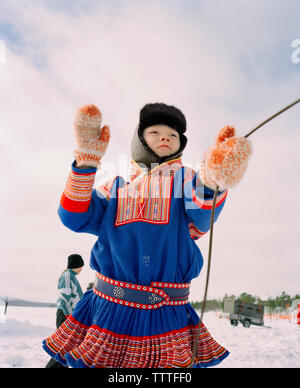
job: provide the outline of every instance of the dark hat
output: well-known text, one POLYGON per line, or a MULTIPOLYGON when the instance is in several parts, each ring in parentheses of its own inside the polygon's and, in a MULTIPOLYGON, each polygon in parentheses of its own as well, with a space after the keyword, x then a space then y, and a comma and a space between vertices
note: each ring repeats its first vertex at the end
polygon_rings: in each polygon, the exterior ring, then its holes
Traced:
POLYGON ((174 106, 163 103, 148 103, 140 111, 139 123, 134 137, 132 143, 132 156, 135 161, 147 164, 152 163, 161 163, 182 156, 182 153, 187 143, 187 139, 184 133, 186 130, 186 119, 183 113, 179 109, 174 106), (159 124, 167 125, 178 132, 180 139, 180 147, 178 151, 172 155, 160 158, 154 153, 147 144, 143 136, 144 131, 147 127, 159 124), (146 154, 142 152, 139 142, 144 149, 146 154))
POLYGON ((145 128, 153 125, 162 124, 167 125, 177 131, 181 136, 186 130, 186 120, 184 114, 177 108, 173 106, 162 103, 151 103, 146 105, 142 108, 140 112, 139 129, 139 133, 142 135, 145 128))
POLYGON ((82 258, 79 254, 70 254, 72 255, 68 256, 68 264, 67 268, 70 269, 79 268, 84 266, 84 262, 82 258))

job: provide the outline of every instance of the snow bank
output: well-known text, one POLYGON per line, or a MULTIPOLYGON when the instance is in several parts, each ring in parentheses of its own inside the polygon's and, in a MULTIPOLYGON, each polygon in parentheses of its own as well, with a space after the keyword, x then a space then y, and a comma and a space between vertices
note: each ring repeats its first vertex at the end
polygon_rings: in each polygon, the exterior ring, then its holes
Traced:
POLYGON ((55 330, 56 309, 36 308, 8 307, 7 316, 0 319, 0 368, 43 368, 50 358, 41 348, 41 340, 47 336, 55 330))
MULTIPOLYGON (((266 320, 265 324, 272 328, 251 326, 248 330, 242 326, 232 327, 227 319, 213 312, 204 314, 204 322, 214 338, 232 353, 216 368, 298 368, 300 364, 300 328, 295 323, 284 320, 266 320)), ((55 330, 55 309, 25 308, 9 307, 6 318, 0 325, 0 368, 44 368, 49 359, 48 355, 41 349, 41 341, 55 330)))

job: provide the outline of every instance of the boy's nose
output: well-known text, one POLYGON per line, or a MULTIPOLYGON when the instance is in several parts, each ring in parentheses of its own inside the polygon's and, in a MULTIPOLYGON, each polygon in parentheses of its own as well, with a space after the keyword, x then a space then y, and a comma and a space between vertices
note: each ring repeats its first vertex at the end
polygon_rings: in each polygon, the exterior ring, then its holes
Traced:
POLYGON ((162 142, 164 140, 169 141, 169 140, 168 136, 164 135, 162 135, 161 138, 162 142))

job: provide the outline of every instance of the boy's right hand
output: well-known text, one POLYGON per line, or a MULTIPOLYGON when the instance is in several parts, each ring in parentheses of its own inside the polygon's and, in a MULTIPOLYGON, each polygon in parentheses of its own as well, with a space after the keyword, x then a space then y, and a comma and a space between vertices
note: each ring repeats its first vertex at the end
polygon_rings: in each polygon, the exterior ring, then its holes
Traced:
POLYGON ((105 152, 109 142, 110 136, 110 131, 108 126, 103 126, 101 129, 102 117, 100 110, 94 105, 88 105, 81 108, 77 111, 74 123, 76 143, 77 143, 77 148, 75 151, 76 167, 82 167, 86 166, 93 167, 99 167, 101 159, 105 152))

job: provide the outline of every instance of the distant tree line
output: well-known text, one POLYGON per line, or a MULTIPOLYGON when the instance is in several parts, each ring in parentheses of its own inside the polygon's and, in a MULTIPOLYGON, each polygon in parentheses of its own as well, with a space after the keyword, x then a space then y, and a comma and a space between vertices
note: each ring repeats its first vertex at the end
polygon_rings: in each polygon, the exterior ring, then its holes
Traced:
MULTIPOLYGON (((225 294, 223 299, 214 299, 206 300, 205 311, 218 311, 223 310, 224 304, 225 299, 238 299, 244 301, 244 302, 261 304, 266 307, 267 307, 270 312, 274 312, 279 310, 282 311, 287 311, 288 307, 292 305, 292 302, 298 299, 300 300, 300 294, 297 294, 293 297, 289 295, 283 291, 280 295, 273 298, 270 297, 266 300, 262 300, 259 296, 255 296, 244 292, 238 296, 225 294)), ((200 310, 202 309, 202 302, 197 301, 195 302, 191 302, 191 304, 195 309, 200 310)))

